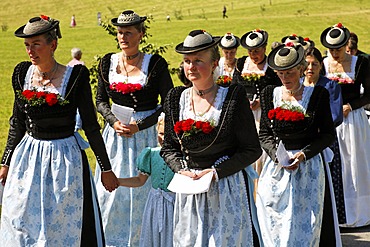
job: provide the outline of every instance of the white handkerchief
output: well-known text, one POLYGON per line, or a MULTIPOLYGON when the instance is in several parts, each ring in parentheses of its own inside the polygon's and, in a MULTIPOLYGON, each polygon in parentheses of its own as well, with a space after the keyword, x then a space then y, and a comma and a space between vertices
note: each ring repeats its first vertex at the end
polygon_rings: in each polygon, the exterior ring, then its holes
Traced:
POLYGON ((133 116, 134 109, 129 107, 123 106, 113 103, 112 106, 111 111, 122 124, 129 124, 131 120, 132 114, 133 116))
POLYGON ((276 155, 278 159, 279 164, 280 164, 284 167, 288 167, 292 165, 293 164, 288 161, 292 158, 285 148, 284 144, 280 140, 276 153, 276 155))
POLYGON ((203 193, 208 191, 212 180, 213 174, 213 172, 209 172, 203 176, 199 179, 195 180, 187 176, 176 173, 168 186, 168 190, 173 191, 171 192, 186 194, 198 194, 203 193))

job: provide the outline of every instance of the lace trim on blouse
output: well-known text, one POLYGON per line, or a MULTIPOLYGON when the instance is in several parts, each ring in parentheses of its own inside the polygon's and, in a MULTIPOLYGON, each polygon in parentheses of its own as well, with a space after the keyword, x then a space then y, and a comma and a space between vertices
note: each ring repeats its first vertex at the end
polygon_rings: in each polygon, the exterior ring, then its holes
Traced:
POLYGON ((66 70, 63 76, 61 85, 58 87, 51 87, 49 86, 44 88, 42 85, 36 86, 32 85, 33 76, 35 69, 35 65, 31 65, 28 69, 25 79, 23 90, 30 90, 36 87, 37 91, 45 91, 58 94, 64 97, 66 93, 67 83, 68 82, 72 72, 73 68, 74 67, 66 66, 66 70))
MULTIPOLYGON (((314 87, 309 87, 305 86, 302 95, 302 99, 298 101, 291 101, 291 104, 295 106, 299 106, 302 107, 306 112, 310 99, 310 98, 314 89, 314 87)), ((274 89, 273 96, 273 100, 274 108, 281 106, 283 103, 282 96, 283 92, 282 87, 277 87, 274 89)))
POLYGON ((325 76, 329 78, 333 77, 337 77, 339 76, 342 78, 346 78, 354 80, 355 78, 355 69, 358 57, 356 56, 352 56, 351 67, 351 71, 347 72, 332 72, 327 58, 325 58, 323 62, 325 67, 326 74, 325 76))
POLYGON ((152 56, 151 54, 145 54, 144 52, 143 62, 142 60, 140 75, 136 76, 128 76, 120 74, 117 73, 117 68, 120 56, 119 53, 114 53, 116 54, 112 54, 110 61, 109 76, 109 83, 129 81, 127 82, 130 83, 138 83, 142 85, 143 87, 146 83, 148 74, 149 63, 152 56))
POLYGON ((190 118, 199 121, 213 121, 216 127, 218 125, 220 116, 222 111, 222 106, 228 92, 228 88, 226 87, 219 87, 217 93, 215 100, 215 101, 209 111, 205 113, 205 114, 201 116, 195 115, 192 109, 191 104, 191 93, 192 87, 185 89, 182 93, 180 99, 180 114, 179 119, 182 120, 188 119, 190 118))
POLYGON ((268 67, 267 62, 265 64, 262 70, 260 71, 252 71, 248 69, 249 67, 249 65, 251 61, 250 57, 247 57, 244 64, 242 72, 242 74, 247 73, 254 73, 263 75, 265 74, 268 67))

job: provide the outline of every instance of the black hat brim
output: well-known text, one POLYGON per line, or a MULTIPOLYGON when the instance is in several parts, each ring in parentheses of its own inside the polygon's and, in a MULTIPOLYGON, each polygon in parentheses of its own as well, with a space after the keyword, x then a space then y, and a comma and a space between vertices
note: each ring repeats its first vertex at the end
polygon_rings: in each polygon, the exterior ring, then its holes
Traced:
POLYGON ((255 46, 248 46, 246 43, 246 38, 249 37, 247 36, 253 32, 254 31, 252 31, 245 33, 241 38, 240 40, 241 46, 245 48, 246 49, 253 49, 265 46, 266 44, 267 46, 268 38, 268 33, 265 31, 262 32, 262 34, 263 38, 261 43, 255 46))
POLYGON ((335 49, 340 48, 346 45, 347 45, 348 41, 350 37, 350 31, 346 28, 341 29, 343 30, 345 35, 345 39, 341 42, 337 44, 329 44, 326 40, 326 36, 328 32, 333 28, 331 27, 329 27, 323 31, 320 37, 320 40, 323 46, 330 49, 335 49))
POLYGON ((298 55, 297 59, 291 64, 287 66, 282 67, 275 64, 274 59, 276 55, 281 49, 285 47, 285 44, 282 44, 273 49, 268 55, 267 60, 268 65, 271 69, 279 71, 283 70, 287 70, 295 67, 299 64, 301 63, 301 62, 304 58, 304 48, 300 45, 299 45, 295 47, 298 55))
POLYGON ((147 18, 145 15, 144 17, 140 17, 140 20, 134 21, 136 22, 126 23, 119 23, 117 22, 118 18, 115 18, 111 19, 111 21, 112 25, 116 26, 120 26, 122 27, 127 26, 131 26, 139 24, 145 21, 147 18))
POLYGON ((228 50, 232 49, 237 48, 240 46, 240 38, 236 36, 234 36, 235 40, 236 40, 236 44, 234 46, 230 47, 226 47, 221 44, 221 40, 222 38, 220 39, 220 43, 218 44, 220 48, 228 50))
MULTIPOLYGON (((54 29, 58 28, 59 22, 58 20, 54 20, 50 27, 49 27, 46 29, 44 29, 32 34, 24 34, 24 29, 27 24, 24 25, 17 29, 14 33, 15 36, 21 38, 25 38, 37 36, 48 32, 54 29)), ((60 31, 56 31, 58 32, 58 37, 61 38, 60 31)))
POLYGON ((187 54, 201 51, 207 49, 216 45, 220 42, 221 38, 222 37, 217 36, 213 36, 215 37, 212 37, 212 42, 210 43, 194 47, 185 47, 183 42, 179 44, 175 47, 175 51, 180 54, 187 54))

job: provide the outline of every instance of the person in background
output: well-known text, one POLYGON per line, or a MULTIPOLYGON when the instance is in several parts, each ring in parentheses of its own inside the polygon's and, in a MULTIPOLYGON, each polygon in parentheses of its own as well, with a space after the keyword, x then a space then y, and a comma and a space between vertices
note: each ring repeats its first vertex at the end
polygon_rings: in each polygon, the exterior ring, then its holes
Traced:
POLYGON ((346 46, 350 37, 350 32, 342 23, 338 23, 323 30, 320 38, 322 45, 329 49, 329 55, 324 60, 325 76, 332 80, 336 81, 341 87, 343 102, 342 110, 343 112, 343 123, 336 128, 341 156, 345 211, 346 223, 340 225, 344 227, 358 227, 370 224, 370 212, 367 207, 370 203, 370 153, 364 147, 370 146, 370 127, 363 107, 370 102, 370 62, 368 56, 352 56, 346 52, 346 46), (364 90, 361 95, 361 85, 364 90))
POLYGON ((221 39, 219 46, 221 49, 222 56, 219 61, 218 66, 214 73, 218 73, 218 77, 221 76, 226 76, 231 81, 227 84, 231 83, 232 76, 233 76, 237 60, 236 56, 238 47, 239 47, 240 43, 240 39, 236 36, 235 36, 231 33, 226 33, 221 39))
MULTIPOLYGON (((117 53, 108 53, 100 60, 98 75, 98 86, 96 100, 97 110, 103 117, 106 123, 103 132, 103 138, 106 144, 108 155, 112 164, 112 170, 120 177, 129 177, 138 175, 136 164, 137 158, 144 148, 157 146, 156 124, 159 116, 162 111, 162 105, 168 92, 173 86, 172 80, 168 70, 168 64, 162 56, 143 53, 138 49, 145 32, 145 17, 140 16, 132 10, 125 10, 118 17, 111 20, 112 24, 117 27, 117 38, 121 51, 117 53), (125 123, 118 120, 111 110, 111 103, 130 108, 134 111, 131 121, 125 123)), ((99 183, 101 171, 98 166, 95 172, 95 178, 105 234, 107 246, 139 246, 140 230, 145 203, 151 186, 149 182, 143 186, 135 189, 122 187, 112 193, 107 193, 99 183)))
MULTIPOLYGON (((304 73, 306 76, 301 78, 301 82, 306 86, 320 86, 324 87, 328 90, 330 97, 330 103, 331 113, 335 128, 343 122, 342 98, 341 89, 338 83, 321 75, 323 64, 323 58, 319 50, 314 47, 309 47, 305 52, 305 58, 307 63, 307 67, 304 73)), ((345 217, 345 210, 343 189, 342 168, 341 160, 338 141, 338 137, 336 135, 335 141, 330 146, 330 148, 334 154, 333 159, 330 163, 329 167, 333 186, 332 190, 335 197, 334 199, 336 203, 338 223, 342 224, 346 222, 345 217)), ((331 218, 325 217, 324 221, 331 218)))
POLYGON ((366 53, 358 49, 358 37, 354 32, 350 32, 350 37, 347 44, 346 49, 346 51, 348 54, 357 56, 360 55, 367 55, 366 53))
POLYGON ((175 194, 167 189, 167 187, 174 175, 171 169, 166 164, 160 155, 160 152, 164 136, 164 114, 162 113, 158 119, 157 127, 159 147, 152 148, 148 147, 143 150, 139 156, 137 162, 139 173, 136 177, 124 178, 119 178, 120 186, 131 187, 139 187, 145 184, 149 176, 151 177, 151 183, 152 187, 150 191, 146 202, 144 211, 140 237, 140 246, 145 247, 149 246, 156 247, 173 247, 173 219, 175 194))
POLYGON ((69 66, 73 67, 75 65, 80 64, 85 65, 83 61, 81 60, 82 56, 82 52, 80 48, 74 47, 76 48, 72 48, 71 51, 72 60, 66 65, 69 66))
POLYGON ((1 246, 105 246, 97 198, 86 154, 80 146, 82 137, 74 132, 76 111, 80 111, 83 122, 82 128, 86 134, 101 170, 101 187, 110 192, 114 191, 119 185, 110 163, 100 131, 100 126, 97 121, 90 86, 89 70, 84 66, 78 65, 73 67, 65 66, 57 62, 54 55, 61 37, 58 20, 43 15, 29 19, 27 24, 22 26, 15 31, 15 36, 24 39, 26 51, 31 61, 19 63, 14 70, 12 80, 15 97, 7 144, 1 162, 0 179, 5 186, 2 209, 0 238, 1 246))
POLYGON ((171 169, 180 176, 187 176, 194 180, 203 179, 203 175, 212 178, 208 192, 197 192, 192 194, 176 193, 174 220, 174 246, 258 246, 259 242, 257 236, 253 234, 253 223, 255 219, 250 215, 254 205, 247 181, 247 173, 245 169, 251 164, 262 154, 253 117, 243 87, 236 84, 229 87, 221 87, 216 84, 213 78, 213 72, 218 65, 219 53, 217 45, 221 37, 214 37, 203 30, 192 30, 183 42, 176 46, 175 51, 183 56, 185 74, 192 83, 192 87, 177 87, 169 92, 164 106, 165 118, 165 139, 160 154, 171 169))
POLYGON ((268 86, 262 91, 261 98, 262 115, 259 136, 261 145, 269 156, 260 175, 256 201, 258 219, 262 234, 264 246, 341 246, 341 242, 338 224, 323 224, 323 218, 333 216, 325 214, 325 208, 332 209, 329 187, 331 181, 326 178, 328 172, 325 168, 331 159, 332 153, 328 147, 335 139, 335 130, 331 114, 329 92, 324 87, 306 87, 299 81, 306 68, 306 62, 304 58, 304 48, 299 44, 288 42, 277 47, 269 53, 267 60, 269 66, 276 71, 283 85, 279 86, 268 86))
POLYGON ((74 28, 75 26, 76 28, 76 24, 75 15, 72 15, 70 25, 70 27, 74 28))

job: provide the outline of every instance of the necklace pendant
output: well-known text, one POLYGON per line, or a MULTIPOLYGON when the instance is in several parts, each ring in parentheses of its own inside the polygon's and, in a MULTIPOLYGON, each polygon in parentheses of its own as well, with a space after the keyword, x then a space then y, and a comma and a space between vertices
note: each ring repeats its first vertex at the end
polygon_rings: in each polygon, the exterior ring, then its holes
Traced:
POLYGON ((202 96, 201 97, 205 94, 203 90, 200 90, 196 92, 198 96, 202 96))

